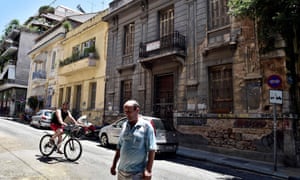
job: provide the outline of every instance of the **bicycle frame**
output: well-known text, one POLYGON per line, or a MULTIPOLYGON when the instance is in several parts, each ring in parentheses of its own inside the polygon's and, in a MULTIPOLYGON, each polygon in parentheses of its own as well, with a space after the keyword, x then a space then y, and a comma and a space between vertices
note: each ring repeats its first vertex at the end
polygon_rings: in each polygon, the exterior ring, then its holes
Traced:
MULTIPOLYGON (((71 126, 64 128, 64 132, 62 135, 62 142, 60 143, 64 143, 64 155, 66 158, 67 159, 71 161, 75 161, 79 159, 82 153, 82 147, 80 141, 74 136, 74 132, 76 131, 77 126, 71 126)), ((41 153, 45 156, 49 156, 57 149, 57 145, 50 142, 51 137, 52 139, 53 134, 48 133, 45 135, 41 137, 39 148, 41 153)))

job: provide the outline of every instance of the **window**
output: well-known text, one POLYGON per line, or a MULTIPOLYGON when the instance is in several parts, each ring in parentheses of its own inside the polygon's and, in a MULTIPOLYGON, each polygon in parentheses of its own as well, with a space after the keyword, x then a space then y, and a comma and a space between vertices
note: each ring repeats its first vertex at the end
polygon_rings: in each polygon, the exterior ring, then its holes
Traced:
POLYGON ((160 37, 163 37, 172 33, 173 33, 174 29, 174 8, 172 7, 170 8, 169 8, 160 12, 160 37))
POLYGON ((121 93, 120 108, 121 112, 123 112, 123 104, 128 100, 132 98, 132 80, 125 80, 121 82, 121 93))
POLYGON ((232 74, 232 66, 231 64, 229 65, 222 65, 209 68, 209 76, 210 102, 209 107, 210 105, 210 111, 216 113, 228 113, 232 112, 233 105, 233 101, 232 74))
POLYGON ((88 51, 85 50, 91 47, 95 47, 95 38, 93 38, 89 40, 82 43, 81 48, 81 53, 83 56, 87 56, 88 55, 88 51))
POLYGON ((61 88, 59 90, 59 102, 58 100, 59 106, 63 103, 63 96, 64 90, 65 89, 61 88))
POLYGON ((261 85, 261 80, 247 80, 246 83, 246 94, 245 101, 247 109, 248 112, 252 110, 258 110, 260 107, 261 89, 262 83, 261 85))
POLYGON ((75 57, 79 57, 80 51, 80 45, 77 45, 73 47, 72 50, 72 56, 75 57))
POLYGON ((117 55, 117 51, 118 45, 117 47, 118 42, 117 44, 118 40, 118 37, 117 39, 118 35, 117 32, 113 31, 112 36, 112 46, 111 44, 112 50, 110 51, 111 53, 111 57, 115 57, 117 55))
POLYGON ((89 106, 90 109, 95 109, 96 99, 96 86, 97 86, 96 82, 92 82, 94 83, 90 83, 90 99, 89 103, 90 101, 89 106))
POLYGON ((134 38, 135 24, 133 23, 131 23, 127 25, 124 28, 124 50, 123 54, 126 55, 132 55, 134 50, 134 38))
POLYGON ((74 100, 75 104, 75 108, 76 110, 80 110, 80 105, 81 101, 80 96, 81 98, 81 89, 82 89, 81 85, 77 85, 75 88, 76 92, 75 101, 74 100))
POLYGON ((51 67, 51 71, 53 71, 55 67, 56 51, 53 51, 52 56, 51 67))
POLYGON ((71 87, 67 87, 66 90, 66 99, 65 100, 70 103, 71 97, 71 87))
POLYGON ((229 15, 227 14, 228 10, 227 4, 228 0, 209 0, 209 29, 215 29, 229 24, 229 15))

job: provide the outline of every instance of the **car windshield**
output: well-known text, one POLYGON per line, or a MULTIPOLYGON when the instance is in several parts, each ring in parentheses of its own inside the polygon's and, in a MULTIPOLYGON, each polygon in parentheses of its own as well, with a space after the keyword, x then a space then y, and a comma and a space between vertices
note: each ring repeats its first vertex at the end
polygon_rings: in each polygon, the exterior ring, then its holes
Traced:
POLYGON ((152 120, 154 123, 156 129, 159 130, 163 130, 172 131, 173 129, 171 125, 166 121, 162 120, 154 120, 156 119, 152 120))
POLYGON ((51 111, 46 111, 45 114, 46 116, 51 117, 52 113, 51 111))
POLYGON ((120 128, 122 128, 123 123, 128 119, 126 118, 123 119, 119 121, 115 124, 115 127, 120 128))

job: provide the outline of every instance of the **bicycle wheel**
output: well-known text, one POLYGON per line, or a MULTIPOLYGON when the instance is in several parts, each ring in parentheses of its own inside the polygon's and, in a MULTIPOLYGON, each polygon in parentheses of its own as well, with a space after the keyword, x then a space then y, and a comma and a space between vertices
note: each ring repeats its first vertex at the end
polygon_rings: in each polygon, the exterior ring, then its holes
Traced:
POLYGON ((42 137, 39 144, 39 149, 42 155, 47 156, 51 155, 56 148, 55 144, 51 144, 50 142, 50 138, 53 136, 49 134, 47 134, 43 136, 42 137))
POLYGON ((80 157, 82 153, 82 147, 80 142, 79 141, 79 140, 71 138, 72 139, 67 140, 67 141, 64 146, 64 154, 67 160, 74 161, 78 160, 80 157))

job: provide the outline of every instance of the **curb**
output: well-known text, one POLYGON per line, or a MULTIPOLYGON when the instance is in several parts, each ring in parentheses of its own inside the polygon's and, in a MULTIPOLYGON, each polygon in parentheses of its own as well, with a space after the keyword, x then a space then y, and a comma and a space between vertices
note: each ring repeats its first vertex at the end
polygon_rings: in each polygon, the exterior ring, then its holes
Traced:
POLYGON ((264 162, 259 162, 247 159, 238 158, 236 157, 228 156, 221 154, 213 153, 200 150, 196 150, 180 146, 179 147, 177 151, 177 155, 193 159, 198 160, 209 162, 220 165, 230 167, 241 170, 246 170, 252 172, 258 173, 260 174, 272 176, 285 179, 294 180, 300 180, 300 177, 291 176, 279 170, 278 169, 275 173, 271 164, 263 163, 264 162))

